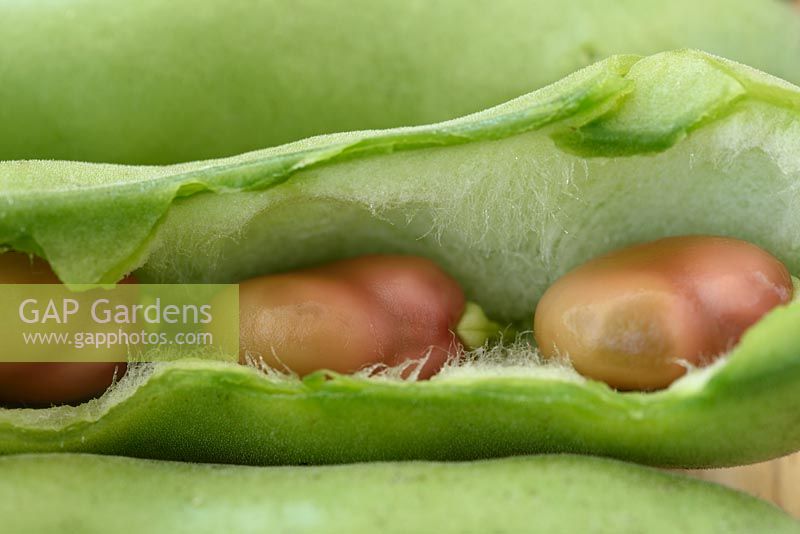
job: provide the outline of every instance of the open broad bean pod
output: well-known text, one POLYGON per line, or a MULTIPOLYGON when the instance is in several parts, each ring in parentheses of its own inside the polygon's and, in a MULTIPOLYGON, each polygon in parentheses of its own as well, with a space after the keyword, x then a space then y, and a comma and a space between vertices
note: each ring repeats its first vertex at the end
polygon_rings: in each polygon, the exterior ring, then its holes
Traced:
MULTIPOLYGON (((453 277, 490 318, 524 331, 542 293, 566 271, 615 248, 672 235, 709 234, 746 239, 776 256, 796 276, 800 271, 800 89, 785 80, 800 81, 800 16, 781 2, 569 2, 491 2, 479 9, 465 2, 358 2, 341 14, 330 2, 134 2, 107 9, 102 2, 84 0, 62 9, 55 2, 0 5, 0 246, 45 258, 65 284, 114 284, 130 273, 150 283, 225 283, 368 254, 408 254, 432 259, 453 277), (565 26, 549 27, 556 8, 565 26), (683 15, 687 6, 714 19, 683 15), (722 54, 753 67, 685 46, 722 54), (646 18, 658 4, 661 17, 646 18)), ((167 363, 134 365, 104 396, 83 404, 39 409, 0 409, 0 453, 91 453, 168 460, 266 465, 415 460, 475 460, 519 454, 578 453, 681 468, 740 465, 800 450, 800 301, 768 312, 724 357, 656 392, 621 392, 581 376, 567 365, 543 362, 525 332, 475 349, 428 381, 405 380, 394 373, 344 375, 320 370, 304 378, 193 358, 167 363)), ((435 491, 423 470, 432 469, 458 484, 488 486, 513 474, 547 472, 533 491, 575 496, 566 507, 602 506, 601 494, 661 485, 662 475, 609 461, 558 457, 453 466, 428 464, 357 466, 273 471, 213 468, 76 455, 0 457, 0 473, 40 482, 53 474, 89 484, 106 468, 120 475, 107 494, 161 479, 168 485, 197 479, 197 502, 220 499, 216 479, 238 479, 255 494, 267 479, 285 511, 258 510, 277 522, 338 514, 324 499, 343 479, 365 482, 347 498, 359 499, 390 478, 435 491), (310 509, 295 511, 281 488, 299 479, 319 488, 310 509)), ((773 516, 715 487, 685 482, 685 488, 669 496, 678 511, 702 492, 710 514, 734 509, 745 531, 773 516)), ((422 496, 401 488, 406 514, 422 496)), ((625 528, 624 514, 604 523, 610 532, 625 528)), ((196 501, 177 495, 173 513, 196 501)), ((654 491, 636 497, 651 504, 663 498, 654 491)), ((4 499, 16 491, 2 484, 4 499)))
MULTIPOLYGON (((619 56, 602 61, 557 83, 484 112, 432 126, 327 135, 225 159, 158 167, 43 161, 13 161, 0 164, 4 190, 0 239, 11 247, 45 256, 64 281, 112 282, 134 269, 141 280, 160 282, 229 282, 342 257, 374 253, 408 253, 436 260, 492 318, 524 324, 545 288, 564 271, 613 247, 673 234, 709 233, 744 238, 772 252, 795 274, 800 266, 797 238, 791 224, 797 208, 799 90, 787 83, 726 60, 695 51, 674 51, 647 57, 619 56)), ((800 426, 793 405, 800 376, 798 306, 794 303, 769 312, 717 365, 693 371, 661 392, 621 393, 559 366, 540 364, 530 343, 520 342, 480 348, 427 382, 318 373, 302 379, 270 376, 233 364, 185 360, 132 372, 101 400, 76 407, 0 411, 0 450, 6 453, 65 450, 209 461, 256 463, 316 463, 400 459, 469 459, 508 454, 570 452, 604 455, 657 465, 691 467, 731 465, 773 458, 800 448, 800 426)))

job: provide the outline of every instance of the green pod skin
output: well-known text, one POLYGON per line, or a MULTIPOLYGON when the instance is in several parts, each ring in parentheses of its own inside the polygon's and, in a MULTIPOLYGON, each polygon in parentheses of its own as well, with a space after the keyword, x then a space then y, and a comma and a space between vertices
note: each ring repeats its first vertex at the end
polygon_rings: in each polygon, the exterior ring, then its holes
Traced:
MULTIPOLYGON (((794 274, 800 273, 800 245, 797 240, 800 90, 791 84, 715 56, 686 50, 645 57, 621 56, 608 59, 541 90, 478 114, 432 126, 330 135, 226 159, 160 167, 35 161, 0 162, 0 243, 45 257, 64 282, 112 283, 134 269, 139 280, 162 282, 234 281, 365 254, 412 254, 435 260, 494 320, 526 324, 545 288, 568 269, 610 250, 671 235, 706 234, 744 238, 774 255, 794 274)), ((524 335, 517 345, 474 352, 469 363, 449 368, 428 382, 317 373, 302 379, 266 376, 246 367, 188 360, 137 370, 101 399, 77 407, 0 411, 0 453, 75 451, 236 463, 321 463, 400 459, 472 459, 523 453, 576 452, 609 456, 657 465, 689 467, 725 466, 765 460, 800 449, 800 413, 795 407, 800 376, 800 306, 796 301, 773 310, 746 332, 738 345, 715 365, 692 372, 658 393, 620 393, 562 367, 540 365, 524 335)))
POLYGON ((592 0, 437 0, 377 1, 281 0, 140 0, 133 2, 98 0, 3 2, 0 7, 0 60, 3 82, 0 87, 0 159, 53 159, 141 164, 164 164, 227 156, 325 133, 434 123, 484 109, 553 82, 596 61, 617 53, 649 54, 684 47, 697 48, 735 60, 796 83, 800 82, 800 14, 783 0, 618 0, 611 2, 592 0))
POLYGON ((21 534, 47 532, 99 533, 103 532, 202 533, 232 532, 351 533, 462 532, 530 533, 704 533, 747 534, 758 532, 777 534, 800 532, 800 524, 770 504, 716 485, 606 459, 571 456, 543 456, 468 463, 394 463, 324 467, 286 467, 254 468, 149 461, 86 455, 25 455, 0 458, 0 510, 5 531, 21 534))

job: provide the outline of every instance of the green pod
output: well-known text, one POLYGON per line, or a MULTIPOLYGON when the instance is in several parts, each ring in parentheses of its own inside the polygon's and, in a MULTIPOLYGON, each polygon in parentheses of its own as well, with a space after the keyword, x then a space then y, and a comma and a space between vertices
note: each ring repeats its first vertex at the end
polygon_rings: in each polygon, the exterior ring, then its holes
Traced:
POLYGON ((163 164, 227 156, 325 133, 434 123, 484 109, 555 81, 598 60, 620 53, 648 54, 685 47, 705 50, 752 66, 796 83, 800 82, 800 13, 784 0, 569 0, 407 0, 400 2, 365 0, 334 2, 327 0, 138 0, 134 2, 99 0, 26 1, 0 4, 0 159, 55 159, 140 164, 163 164))
POLYGON ((605 459, 570 456, 545 456, 466 463, 383 463, 325 467, 252 467, 201 465, 85 455, 25 455, 0 458, 0 507, 5 531, 21 534, 47 532, 102 532, 203 533, 232 532, 351 533, 462 532, 624 533, 799 533, 800 524, 770 504, 712 484, 605 459))
MULTIPOLYGON (((133 269, 142 280, 161 282, 225 282, 371 252, 429 256, 452 274, 491 317, 525 327, 543 290, 569 268, 616 247, 669 235, 703 233, 736 236, 760 245, 780 258, 795 275, 800 271, 800 239, 795 229, 800 206, 800 91, 796 86, 732 62, 697 51, 676 51, 645 57, 618 55, 541 90, 480 113, 432 126, 329 135, 225 159, 160 167, 105 165, 57 161, 0 162, 0 243, 44 256, 66 282, 112 282, 133 269)), ((473 459, 512 454, 574 451, 653 464, 688 467, 734 465, 768 459, 800 449, 800 414, 795 406, 800 379, 800 305, 797 301, 767 314, 726 357, 656 393, 620 393, 564 368, 541 364, 525 335, 509 346, 485 347, 428 382, 320 373, 302 379, 264 374, 238 365, 189 360, 140 368, 99 400, 77 407, 0 411, 0 453, 79 451, 174 459, 260 464, 413 459, 473 459)))

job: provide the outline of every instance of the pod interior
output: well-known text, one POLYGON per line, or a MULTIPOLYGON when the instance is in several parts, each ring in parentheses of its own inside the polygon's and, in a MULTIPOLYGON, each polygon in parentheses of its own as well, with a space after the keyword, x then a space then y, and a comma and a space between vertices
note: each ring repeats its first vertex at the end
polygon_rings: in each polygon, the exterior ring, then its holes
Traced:
MULTIPOLYGON (((615 247, 669 235, 699 233, 737 236, 775 253, 796 275, 800 269, 800 239, 794 231, 800 198, 800 90, 790 84, 726 60, 695 51, 679 51, 644 57, 618 55, 543 89, 474 115, 429 126, 327 135, 224 159, 157 167, 49 161, 0 162, 0 182, 6 194, 1 198, 0 243, 45 257, 67 283, 110 283, 134 269, 144 280, 163 282, 233 281, 369 252, 417 254, 436 260, 494 318, 526 325, 542 291, 565 270, 615 247)), ((800 446, 800 418, 791 408, 800 374, 797 302, 769 313, 720 364, 692 372, 662 393, 621 394, 564 370, 538 365, 533 348, 524 340, 506 349, 482 349, 429 383, 317 374, 302 381, 209 362, 183 361, 131 374, 102 399, 76 408, 0 411, 0 451, 74 450, 244 463, 317 462, 417 458, 463 459, 531 452, 588 452, 662 465, 705 466, 756 461, 795 450, 800 446), (742 421, 755 431, 741 435, 742 421)))

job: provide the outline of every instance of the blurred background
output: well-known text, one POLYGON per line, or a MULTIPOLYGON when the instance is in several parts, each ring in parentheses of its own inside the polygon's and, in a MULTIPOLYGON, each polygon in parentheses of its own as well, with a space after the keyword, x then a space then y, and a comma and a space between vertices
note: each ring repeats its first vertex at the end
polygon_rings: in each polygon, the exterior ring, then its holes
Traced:
POLYGON ((688 474, 697 478, 722 484, 773 502, 800 520, 800 452, 774 460, 751 465, 732 468, 705 470, 685 470, 688 474))

